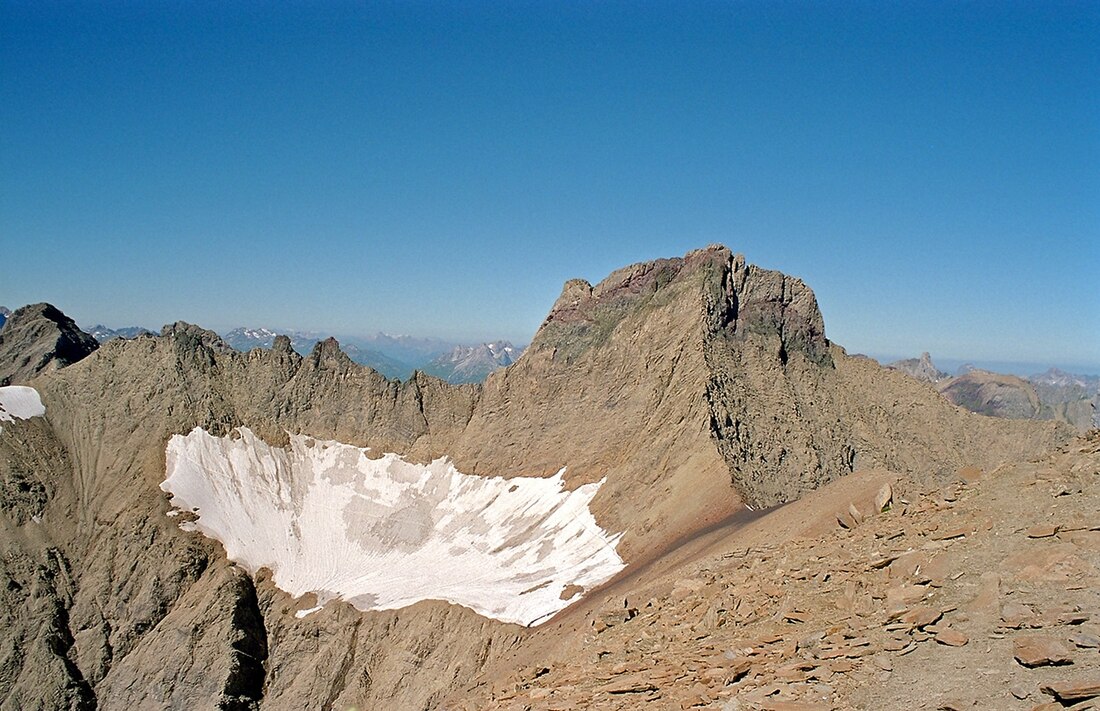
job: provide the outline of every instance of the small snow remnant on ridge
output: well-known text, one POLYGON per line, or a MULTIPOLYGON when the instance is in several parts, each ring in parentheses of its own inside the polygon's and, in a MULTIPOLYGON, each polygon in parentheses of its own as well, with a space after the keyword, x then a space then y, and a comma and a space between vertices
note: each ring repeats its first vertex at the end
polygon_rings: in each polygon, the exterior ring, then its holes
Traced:
POLYGON ((0 421, 12 422, 16 419, 28 419, 33 417, 45 415, 45 408, 36 390, 30 387, 22 386, 6 386, 0 388, 0 421))
POLYGON ((171 438, 166 451, 167 473, 161 488, 172 495, 172 505, 197 517, 180 525, 221 542, 229 558, 254 573, 264 566, 272 570, 275 585, 295 596, 316 593, 319 605, 338 597, 363 610, 397 609, 425 599, 447 600, 495 619, 527 625, 538 624, 578 599, 561 600, 561 593, 569 584, 590 588, 603 582, 625 567, 615 548, 622 535, 609 535, 598 527, 588 507, 601 483, 564 491, 561 471, 549 478, 473 476, 460 473, 445 457, 424 465, 408 462, 394 453, 370 460, 366 449, 292 434, 289 449, 271 447, 242 426, 238 436, 214 437, 200 428, 171 438))

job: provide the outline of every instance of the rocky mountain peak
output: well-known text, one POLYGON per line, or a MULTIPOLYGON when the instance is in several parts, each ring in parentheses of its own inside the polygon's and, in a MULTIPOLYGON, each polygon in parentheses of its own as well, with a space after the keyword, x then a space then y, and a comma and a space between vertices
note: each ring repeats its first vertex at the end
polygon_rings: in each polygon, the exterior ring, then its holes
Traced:
POLYGON ((948 379, 950 376, 936 367, 931 358, 930 353, 924 351, 919 358, 899 360, 889 364, 886 367, 903 372, 920 381, 935 383, 948 379))
POLYGON ((331 336, 316 343, 309 357, 316 363, 319 364, 327 362, 333 363, 344 369, 351 367, 355 364, 351 359, 342 349, 337 339, 331 336))
POLYGON ((58 369, 79 361, 98 348, 98 342, 88 334, 79 329, 75 322, 54 306, 47 303, 39 303, 19 308, 8 317, 0 334, 0 385, 24 382, 44 371, 58 369))
POLYGON ((234 351, 216 332, 182 321, 178 321, 172 324, 165 325, 161 331, 161 337, 170 337, 185 350, 190 351, 205 348, 220 354, 226 354, 234 351))
POLYGON ((583 280, 570 280, 532 342, 531 350, 550 348, 571 357, 591 346, 603 343, 625 318, 635 314, 643 321, 646 313, 673 300, 686 299, 702 312, 702 326, 709 333, 741 340, 754 336, 777 336, 775 355, 783 363, 795 351, 801 352, 812 362, 825 366, 831 363, 823 320, 812 290, 798 278, 747 264, 744 257, 719 244, 676 257, 644 262, 619 269, 593 287, 583 280))

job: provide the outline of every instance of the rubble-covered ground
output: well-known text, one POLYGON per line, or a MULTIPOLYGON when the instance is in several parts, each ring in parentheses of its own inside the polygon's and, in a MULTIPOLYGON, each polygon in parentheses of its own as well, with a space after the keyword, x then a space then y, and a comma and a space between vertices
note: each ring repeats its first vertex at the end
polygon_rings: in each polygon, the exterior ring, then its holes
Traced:
POLYGON ((472 686, 453 708, 564 709, 881 709, 1100 709, 1100 432, 1095 431, 1044 460, 1007 465, 987 473, 969 467, 941 486, 923 487, 886 473, 855 474, 729 532, 716 531, 677 565, 611 585, 583 610, 563 612, 560 628, 581 627, 571 640, 532 640, 522 673, 472 686))

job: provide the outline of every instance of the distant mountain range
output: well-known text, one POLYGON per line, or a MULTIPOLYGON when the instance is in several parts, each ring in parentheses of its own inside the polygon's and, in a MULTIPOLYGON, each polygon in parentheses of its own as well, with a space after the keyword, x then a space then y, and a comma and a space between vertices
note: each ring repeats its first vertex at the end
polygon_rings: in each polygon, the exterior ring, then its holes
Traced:
POLYGON ((101 344, 119 338, 135 338, 142 335, 155 335, 154 332, 142 327, 134 326, 112 329, 98 323, 97 325, 86 331, 101 344))
MULTIPOLYGON (((370 367, 391 379, 408 380, 416 369, 452 383, 468 383, 481 382, 492 372, 513 363, 524 350, 507 341, 498 341, 473 345, 465 345, 436 338, 379 333, 363 337, 337 337, 341 348, 354 362, 370 367)), ((290 338, 293 349, 304 356, 329 335, 317 332, 250 327, 239 327, 222 334, 223 340, 235 350, 246 352, 256 348, 271 349, 277 336, 284 335, 290 338)), ((119 338, 130 339, 156 332, 137 326, 112 328, 99 324, 86 331, 100 344, 119 338)), ((11 313, 7 308, 0 307, 0 329, 11 313)))
MULTIPOLYGON (((461 345, 439 339, 379 333, 365 337, 338 337, 341 349, 355 362, 368 366, 389 378, 407 380, 416 369, 454 383, 482 382, 492 371, 511 364, 523 350, 505 341, 500 341, 472 346, 461 345)), ((311 351, 316 344, 328 336, 318 333, 241 327, 223 334, 223 339, 236 350, 246 352, 254 348, 270 349, 276 336, 284 335, 290 338, 293 349, 304 355, 311 351)))
POLYGON ((1055 368, 1025 378, 976 368, 970 365, 962 365, 954 378, 936 367, 927 352, 918 359, 906 359, 890 363, 886 367, 904 372, 915 379, 931 383, 948 400, 961 407, 980 414, 1011 419, 1029 419, 1056 420, 1066 422, 1083 431, 1100 425, 1100 376, 1074 374, 1055 368))
POLYGON ((473 346, 457 346, 448 353, 438 356, 424 367, 422 371, 453 383, 465 383, 482 382, 491 372, 514 363, 523 350, 507 341, 497 341, 473 346))

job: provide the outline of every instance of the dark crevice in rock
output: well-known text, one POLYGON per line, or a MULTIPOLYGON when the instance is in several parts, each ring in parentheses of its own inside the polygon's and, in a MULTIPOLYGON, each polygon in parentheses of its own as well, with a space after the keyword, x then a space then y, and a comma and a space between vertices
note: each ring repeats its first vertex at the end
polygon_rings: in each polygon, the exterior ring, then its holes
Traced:
POLYGON ((251 711, 257 707, 263 696, 265 677, 265 665, 268 655, 268 641, 266 628, 254 585, 250 577, 241 576, 241 593, 237 598, 231 619, 233 627, 237 634, 231 645, 233 658, 219 707, 222 711, 251 711))
POLYGON ((70 628, 68 611, 59 601, 56 606, 54 624, 47 641, 53 652, 61 659, 74 687, 74 711, 93 710, 97 708, 97 700, 91 686, 85 678, 77 665, 70 656, 75 643, 74 637, 70 628))

